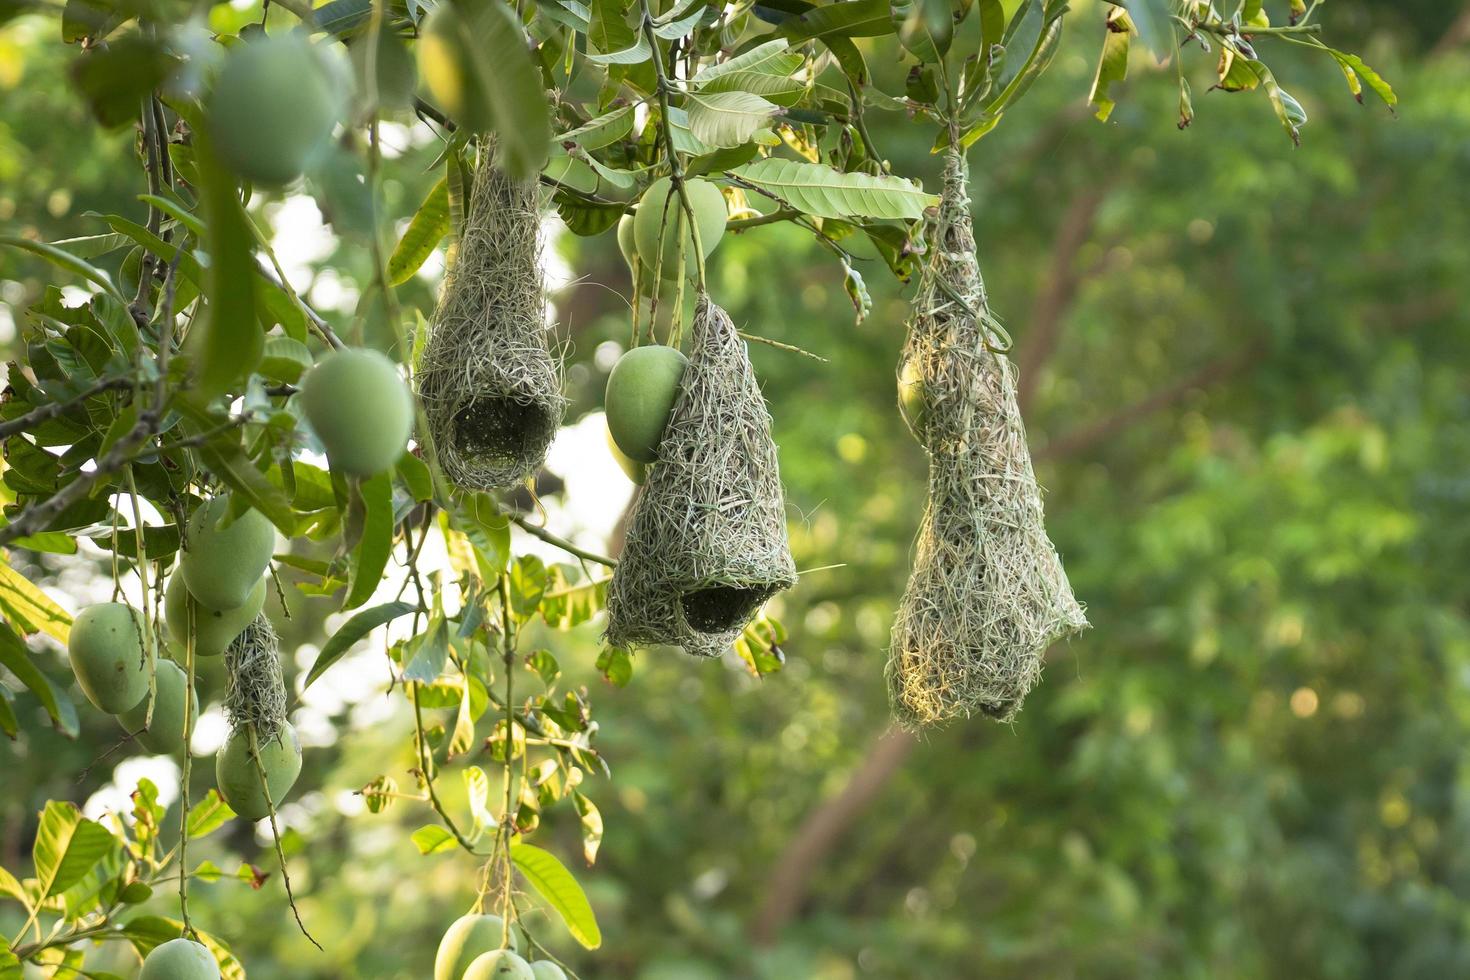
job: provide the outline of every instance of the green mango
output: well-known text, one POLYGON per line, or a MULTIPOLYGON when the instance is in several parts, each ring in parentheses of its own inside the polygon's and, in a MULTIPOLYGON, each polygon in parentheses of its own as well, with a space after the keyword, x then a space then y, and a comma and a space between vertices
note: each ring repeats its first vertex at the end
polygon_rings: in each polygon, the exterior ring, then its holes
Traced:
POLYGON ((605 397, 605 406, 608 428, 617 447, 631 460, 641 463, 651 463, 657 460, 658 447, 673 410, 688 359, 676 348, 660 345, 648 345, 631 349, 618 360, 609 376, 605 397))
POLYGON ((302 33, 292 33, 246 41, 232 45, 205 105, 207 129, 219 161, 238 176, 265 186, 287 185, 320 159, 329 146, 334 126, 343 118, 346 106, 344 78, 325 53, 302 33))
POLYGON ((191 603, 194 608, 195 650, 196 657, 212 657, 222 655, 228 646, 256 617, 263 607, 267 593, 267 577, 260 578, 244 604, 233 609, 218 611, 207 608, 192 597, 181 575, 174 575, 166 588, 164 608, 165 621, 174 640, 182 647, 187 648, 188 628, 188 608, 191 603))
MULTIPOLYGON (((670 178, 662 178, 650 185, 641 198, 634 217, 633 234, 636 250, 647 277, 651 279, 655 270, 662 279, 677 278, 680 254, 685 255, 685 273, 692 277, 695 272, 693 236, 687 225, 687 218, 678 194, 671 196, 672 186, 670 178)), ((723 195, 716 184, 693 177, 684 183, 699 234, 702 254, 706 259, 719 243, 724 233, 728 214, 723 195)))
POLYGON ((269 816, 270 810, 265 791, 269 788, 270 800, 278 808, 300 774, 302 763, 301 747, 293 727, 286 722, 278 739, 260 743, 260 763, 265 775, 264 787, 250 751, 250 739, 247 729, 233 730, 216 756, 216 772, 217 786, 222 797, 239 816, 249 820, 259 820, 269 816))
POLYGON ((483 954, 473 961, 463 975, 463 980, 536 980, 535 975, 527 962, 515 952, 508 949, 498 949, 483 954))
POLYGON ((154 948, 144 960, 139 980, 220 980, 221 972, 213 955, 200 943, 184 938, 176 938, 154 948))
MULTIPOLYGON (((484 954, 501 948, 505 921, 499 916, 491 914, 468 914, 456 920, 442 937, 435 957, 434 980, 459 980, 474 960, 484 954)), ((510 931, 509 950, 518 953, 522 947, 518 930, 513 924, 510 931)))
POLYGON ((403 454, 414 424, 414 399, 393 361, 374 349, 337 350, 324 356, 304 377, 299 395, 306 419, 325 448, 333 469, 359 476, 369 476, 390 469, 403 454))
POLYGON ((184 742, 185 716, 185 689, 188 688, 192 717, 198 718, 197 693, 189 687, 185 670, 172 660, 160 657, 156 663, 157 706, 154 710, 151 725, 146 732, 142 730, 145 723, 150 699, 146 696, 134 707, 119 714, 118 719, 126 731, 136 734, 136 740, 146 748, 158 754, 174 754, 182 748, 184 742))
POLYGON ((609 449, 615 460, 628 478, 636 485, 642 485, 646 482, 648 474, 648 464, 631 459, 620 448, 612 436, 611 429, 606 429, 606 439, 609 449))
POLYGON ((534 980, 567 980, 567 976, 560 966, 550 961, 543 960, 530 963, 534 980))
POLYGON ((78 615, 72 624, 68 644, 71 665, 79 685, 91 703, 104 712, 115 714, 131 709, 147 696, 152 653, 145 652, 143 619, 139 612, 124 604, 108 602, 89 606, 78 615))
POLYGON ((179 570, 191 594, 204 607, 214 610, 234 610, 246 604, 269 564, 275 545, 275 529, 265 517, 254 509, 248 509, 226 528, 218 526, 230 507, 229 495, 209 499, 196 509, 188 524, 186 546, 181 558, 179 570))

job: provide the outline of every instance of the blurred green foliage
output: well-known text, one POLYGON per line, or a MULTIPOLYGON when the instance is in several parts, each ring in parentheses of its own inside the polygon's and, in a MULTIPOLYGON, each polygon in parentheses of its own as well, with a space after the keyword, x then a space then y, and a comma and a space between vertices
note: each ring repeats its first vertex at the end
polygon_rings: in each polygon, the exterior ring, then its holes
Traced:
MULTIPOLYGON (((796 915, 767 947, 750 940, 791 837, 809 813, 865 768, 887 717, 881 673, 890 611, 902 586, 923 492, 923 458, 894 409, 893 371, 905 314, 904 294, 875 260, 863 268, 875 310, 855 326, 839 267, 799 229, 779 224, 728 237, 711 270, 711 290, 745 329, 825 355, 827 364, 753 345, 781 448, 798 568, 816 569, 776 605, 791 634, 785 671, 757 681, 735 666, 640 654, 629 687, 592 689, 614 778, 590 785, 608 827, 596 868, 582 872, 606 936, 583 975, 658 980, 740 977, 1446 977, 1470 974, 1470 781, 1461 754, 1470 729, 1470 387, 1470 210, 1470 60, 1462 49, 1433 52, 1454 12, 1421 4, 1333 3, 1334 26, 1396 83, 1402 119, 1342 99, 1334 67, 1284 56, 1312 122, 1293 151, 1259 99, 1196 90, 1194 127, 1175 132, 1172 75, 1137 54, 1127 96, 1103 125, 1084 106, 1102 20, 1099 5, 1078 3, 1053 70, 972 159, 977 230, 991 295, 1035 384, 1027 408, 1053 535, 1095 629, 1052 655, 1046 680, 1013 728, 960 724, 919 744, 812 870, 796 915)), ((409 783, 411 720, 373 694, 334 713, 335 740, 311 734, 305 772, 285 816, 301 912, 328 950, 320 955, 292 928, 278 891, 226 880, 195 889, 195 917, 232 944, 254 978, 422 978, 441 932, 474 895, 473 870, 458 856, 420 857, 407 837, 425 815, 411 802, 371 815, 352 793, 383 773, 409 783)), ((25 17, 0 31, 0 219, 49 239, 89 233, 88 210, 141 214, 138 173, 125 134, 98 132, 64 79, 70 52, 53 43, 54 22, 25 17)), ((21 864, 46 798, 84 800, 109 779, 117 756, 86 770, 117 737, 110 721, 85 710, 76 742, 36 725, 0 749, 0 864, 21 864)), ((594 350, 627 337, 626 275, 611 236, 556 239, 577 280, 556 299, 572 341, 573 415, 596 408, 605 376, 594 350)), ((349 234, 311 261, 330 315, 345 316, 371 276, 366 248, 349 234)), ((386 161, 387 208, 406 220, 433 182, 431 144, 386 161)), ((901 172, 935 173, 927 143, 899 116, 874 114, 874 139, 901 172)), ((0 255, 0 295, 18 320, 53 270, 11 252, 0 255)), ((287 645, 320 644, 328 602, 293 598, 287 645)), ((567 673, 594 678, 595 629, 556 649, 567 673)), ((63 560, 41 555, 20 571, 64 595, 63 560)), ((270 845, 233 826, 227 843, 271 871, 270 845)), ((580 850, 576 822, 563 812, 550 829, 563 855, 580 850)), ((427 311, 434 283, 416 277, 400 298, 427 311)), ((128 973, 131 953, 94 966, 128 973)))

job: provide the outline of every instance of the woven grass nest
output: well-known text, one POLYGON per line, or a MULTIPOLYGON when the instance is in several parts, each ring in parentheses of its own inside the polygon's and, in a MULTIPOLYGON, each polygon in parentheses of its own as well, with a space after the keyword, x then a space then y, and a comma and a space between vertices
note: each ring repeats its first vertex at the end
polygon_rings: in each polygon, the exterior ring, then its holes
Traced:
POLYGON ((728 315, 703 294, 696 301, 690 360, 654 465, 631 516, 624 550, 609 587, 607 641, 622 648, 669 643, 703 658, 722 655, 771 595, 795 585, 796 573, 788 545, 784 500, 770 418, 745 348, 728 315))
POLYGON ((227 647, 225 654, 226 688, 224 710, 232 732, 240 732, 252 725, 260 744, 277 739, 285 725, 287 700, 280 659, 279 638, 268 619, 262 613, 227 647))
POLYGON ((550 351, 541 261, 539 195, 537 180, 513 181, 496 165, 493 141, 483 145, 456 257, 447 277, 418 371, 418 385, 439 458, 450 480, 463 488, 482 490, 504 489, 522 482, 541 466, 566 410, 559 359, 550 351))
POLYGON ((995 348, 1002 333, 989 313, 971 223, 963 155, 953 152, 947 161, 934 249, 921 280, 900 368, 900 385, 915 385, 925 410, 911 424, 930 456, 928 501, 916 542, 913 569, 893 626, 887 675, 895 718, 906 727, 919 728, 978 713, 1010 721, 1040 676, 1044 651, 1055 641, 1085 629, 1088 624, 1043 524, 1043 509, 1017 401, 1015 367, 995 348))

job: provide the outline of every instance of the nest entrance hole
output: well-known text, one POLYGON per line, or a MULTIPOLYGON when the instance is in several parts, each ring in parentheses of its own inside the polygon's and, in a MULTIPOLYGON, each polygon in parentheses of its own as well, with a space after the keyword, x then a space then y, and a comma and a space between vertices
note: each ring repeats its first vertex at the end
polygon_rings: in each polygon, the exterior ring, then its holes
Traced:
POLYGON ((462 455, 501 459, 527 456, 546 441, 546 434, 558 426, 560 418, 539 402, 523 402, 507 396, 486 395, 473 400, 454 415, 456 445, 462 455))
POLYGON ((685 620, 694 629, 703 633, 716 634, 741 628, 777 589, 769 586, 747 587, 728 585, 715 585, 683 593, 679 600, 685 620))

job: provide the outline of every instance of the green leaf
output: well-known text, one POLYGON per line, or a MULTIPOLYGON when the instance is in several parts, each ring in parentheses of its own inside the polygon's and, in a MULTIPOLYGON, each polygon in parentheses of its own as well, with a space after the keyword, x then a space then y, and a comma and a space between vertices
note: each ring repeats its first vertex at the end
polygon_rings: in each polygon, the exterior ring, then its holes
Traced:
POLYGON ((431 683, 442 674, 448 662, 449 642, 447 623, 441 615, 436 614, 432 619, 426 632, 415 638, 410 647, 414 652, 402 675, 404 682, 431 683))
POLYGON ((497 161, 512 177, 523 179, 536 175, 547 159, 551 136, 548 107, 539 72, 532 60, 521 21, 502 0, 450 0, 436 8, 433 18, 445 17, 440 28, 453 45, 451 56, 457 64, 462 95, 458 121, 472 131, 496 133, 498 152, 497 161))
POLYGON ((1351 93, 1361 101, 1362 82, 1366 82, 1371 90, 1391 109, 1398 104, 1398 98, 1390 84, 1356 55, 1340 51, 1321 44, 1312 38, 1314 43, 1320 45, 1338 64, 1348 82, 1351 93))
POLYGON ((757 95, 747 92, 690 92, 687 97, 686 108, 690 129, 696 139, 713 148, 727 148, 740 146, 751 140, 757 132, 767 126, 772 116, 780 110, 779 106, 757 95))
POLYGON ((554 143, 575 142, 585 150, 596 150, 612 144, 624 138, 631 132, 634 121, 633 105, 626 105, 594 118, 582 125, 554 137, 554 143))
POLYGON ((42 590, 7 563, 0 565, 0 612, 23 636, 42 631, 64 645, 68 642, 72 617, 42 590))
POLYGON ((1088 100, 1096 107, 1095 117, 1103 122, 1108 119, 1115 105, 1111 92, 1112 85, 1124 81, 1127 75, 1131 33, 1131 22, 1124 8, 1113 8, 1107 19, 1106 32, 1097 70, 1088 100))
POLYGON ((422 265, 450 230, 450 220, 447 178, 441 178, 430 191, 414 215, 388 261, 387 270, 390 285, 398 286, 407 282, 422 265))
POLYGON ((7 625, 0 623, 0 663, 12 672, 38 699, 56 726, 70 737, 75 737, 79 731, 75 709, 68 697, 55 686, 34 663, 25 644, 7 625))
POLYGON ((11 236, 0 236, 0 245, 8 246, 30 252, 69 272, 76 274, 102 288, 109 296, 126 305, 127 301, 105 272, 55 246, 11 236))
POLYGON ((937 196, 928 194, 907 180, 894 176, 876 176, 864 173, 842 173, 826 165, 772 157, 753 163, 734 172, 736 177, 772 195, 808 215, 828 218, 865 217, 914 220, 922 216, 924 209, 938 204, 937 196))
POLYGON ((509 575, 510 596, 512 612, 523 623, 536 613, 547 587, 548 573, 543 561, 535 555, 522 555, 512 564, 509 575))
POLYGON ((257 322, 255 285, 256 266, 253 255, 254 238, 240 203, 236 182, 207 152, 200 155, 202 209, 208 226, 204 243, 210 257, 205 292, 208 304, 205 321, 189 333, 196 346, 198 393, 207 398, 220 394, 257 367, 264 349, 264 335, 257 322))
POLYGON ((470 832, 467 836, 472 841, 478 840, 487 829, 494 828, 497 824, 488 807, 489 779, 484 770, 477 766, 468 766, 462 774, 472 821, 470 832))
POLYGON ((583 794, 574 790, 572 794, 574 806, 578 813, 582 830, 583 846, 583 856, 589 866, 595 863, 604 831, 603 821, 600 812, 593 802, 583 794))
POLYGON ((136 34, 118 38, 106 45, 84 52, 72 65, 71 73, 74 85, 87 101, 94 115, 104 127, 114 127, 138 120, 144 98, 166 81, 178 60, 154 40, 136 34))
POLYGON ((259 370, 263 376, 272 380, 293 384, 300 380, 301 376, 312 366, 313 362, 310 350, 305 344, 288 336, 273 335, 266 338, 259 370))
POLYGON ((361 481, 358 487, 365 510, 361 536, 352 552, 350 567, 348 595, 344 603, 343 609, 356 608, 370 599, 380 583, 393 548, 394 522, 391 474, 383 472, 361 481))
POLYGON ((888 0, 843 0, 818 7, 782 22, 780 34, 793 40, 835 37, 851 38, 858 37, 879 37, 891 33, 892 29, 888 0))
POLYGON ((353 616, 327 641, 306 676, 303 688, 310 685, 347 652, 356 643, 366 636, 374 629, 413 611, 416 607, 406 602, 391 602, 361 610, 353 616))
POLYGON ((442 826, 435 824, 422 826, 412 833, 411 839, 418 849, 421 855, 427 855, 443 853, 454 850, 457 846, 457 842, 452 834, 442 826))
MULTIPOLYGON (((295 536, 295 517, 290 503, 282 489, 271 482, 245 455, 238 445, 219 447, 206 444, 196 450, 209 469, 265 516, 288 537, 295 536)), ((260 331, 252 326, 258 336, 260 331)))
POLYGON ((632 49, 641 43, 648 49, 639 32, 635 32, 627 22, 623 0, 592 0, 590 7, 590 20, 586 32, 587 43, 595 55, 605 56, 632 49))
POLYGON ((800 53, 789 51, 789 42, 782 38, 761 44, 738 56, 702 69, 691 81, 701 92, 708 93, 745 91, 761 97, 779 106, 793 106, 807 91, 806 84, 790 77, 806 60, 800 53))
POLYGON ((586 948, 595 949, 601 945, 601 933, 592 909, 581 886, 554 854, 533 845, 517 842, 510 845, 510 857, 516 866, 535 889, 562 918, 574 938, 586 948))
POLYGON ((903 47, 923 63, 932 64, 938 63, 949 49, 953 34, 954 22, 950 12, 949 0, 890 0, 890 15, 903 47))
POLYGON ((13 740, 18 736, 18 720, 14 712, 13 705, 14 695, 8 687, 0 683, 0 731, 13 740))
POLYGON ((79 882, 102 860, 122 847, 122 843, 100 824, 86 819, 75 805, 64 801, 50 800, 42 813, 33 848, 38 901, 42 901, 59 894, 79 882))
POLYGON ((192 840, 204 837, 212 833, 237 815, 223 800, 216 789, 211 788, 206 794, 203 800, 194 803, 190 810, 187 825, 187 837, 192 840))

